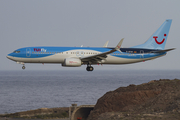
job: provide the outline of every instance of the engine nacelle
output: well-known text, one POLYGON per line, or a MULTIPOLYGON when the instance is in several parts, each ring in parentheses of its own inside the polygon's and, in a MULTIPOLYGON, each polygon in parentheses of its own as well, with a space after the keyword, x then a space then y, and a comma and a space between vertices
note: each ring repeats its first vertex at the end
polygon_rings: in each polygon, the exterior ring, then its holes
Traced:
POLYGON ((64 63, 62 63, 62 66, 69 67, 77 67, 81 66, 81 62, 82 63, 80 59, 76 58, 66 58, 64 61, 64 63))

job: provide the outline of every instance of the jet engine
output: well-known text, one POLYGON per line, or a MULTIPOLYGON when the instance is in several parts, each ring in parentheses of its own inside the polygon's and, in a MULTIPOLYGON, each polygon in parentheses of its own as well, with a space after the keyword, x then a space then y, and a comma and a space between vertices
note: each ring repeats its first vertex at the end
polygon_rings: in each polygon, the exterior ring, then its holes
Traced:
POLYGON ((67 67, 77 67, 81 66, 81 62, 82 63, 80 59, 76 58, 66 58, 64 61, 64 63, 62 63, 62 66, 67 67))

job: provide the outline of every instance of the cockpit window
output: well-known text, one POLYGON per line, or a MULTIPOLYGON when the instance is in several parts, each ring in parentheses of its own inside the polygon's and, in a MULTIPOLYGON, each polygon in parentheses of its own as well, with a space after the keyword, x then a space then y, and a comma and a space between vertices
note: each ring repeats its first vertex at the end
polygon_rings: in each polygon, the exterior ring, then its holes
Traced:
POLYGON ((15 51, 12 53, 20 53, 20 51, 15 51))

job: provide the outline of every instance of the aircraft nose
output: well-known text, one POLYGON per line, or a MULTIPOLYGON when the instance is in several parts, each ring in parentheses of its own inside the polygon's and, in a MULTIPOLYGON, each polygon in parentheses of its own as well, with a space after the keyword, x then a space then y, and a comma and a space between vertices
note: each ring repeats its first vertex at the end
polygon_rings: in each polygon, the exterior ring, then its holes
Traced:
POLYGON ((11 60, 14 60, 12 56, 7 55, 6 57, 11 60))
POLYGON ((9 60, 9 56, 5 56, 8 58, 9 60))
POLYGON ((5 56, 9 59, 11 59, 11 57, 9 56, 5 56))

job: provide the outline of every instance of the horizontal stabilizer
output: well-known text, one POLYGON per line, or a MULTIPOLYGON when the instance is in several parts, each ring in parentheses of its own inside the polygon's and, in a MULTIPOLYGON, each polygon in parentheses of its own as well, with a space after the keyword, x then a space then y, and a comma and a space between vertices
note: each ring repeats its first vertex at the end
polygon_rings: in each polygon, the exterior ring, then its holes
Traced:
POLYGON ((152 51, 152 53, 161 53, 170 51, 175 49, 177 48, 170 48, 172 49, 160 50, 156 51, 152 51))

